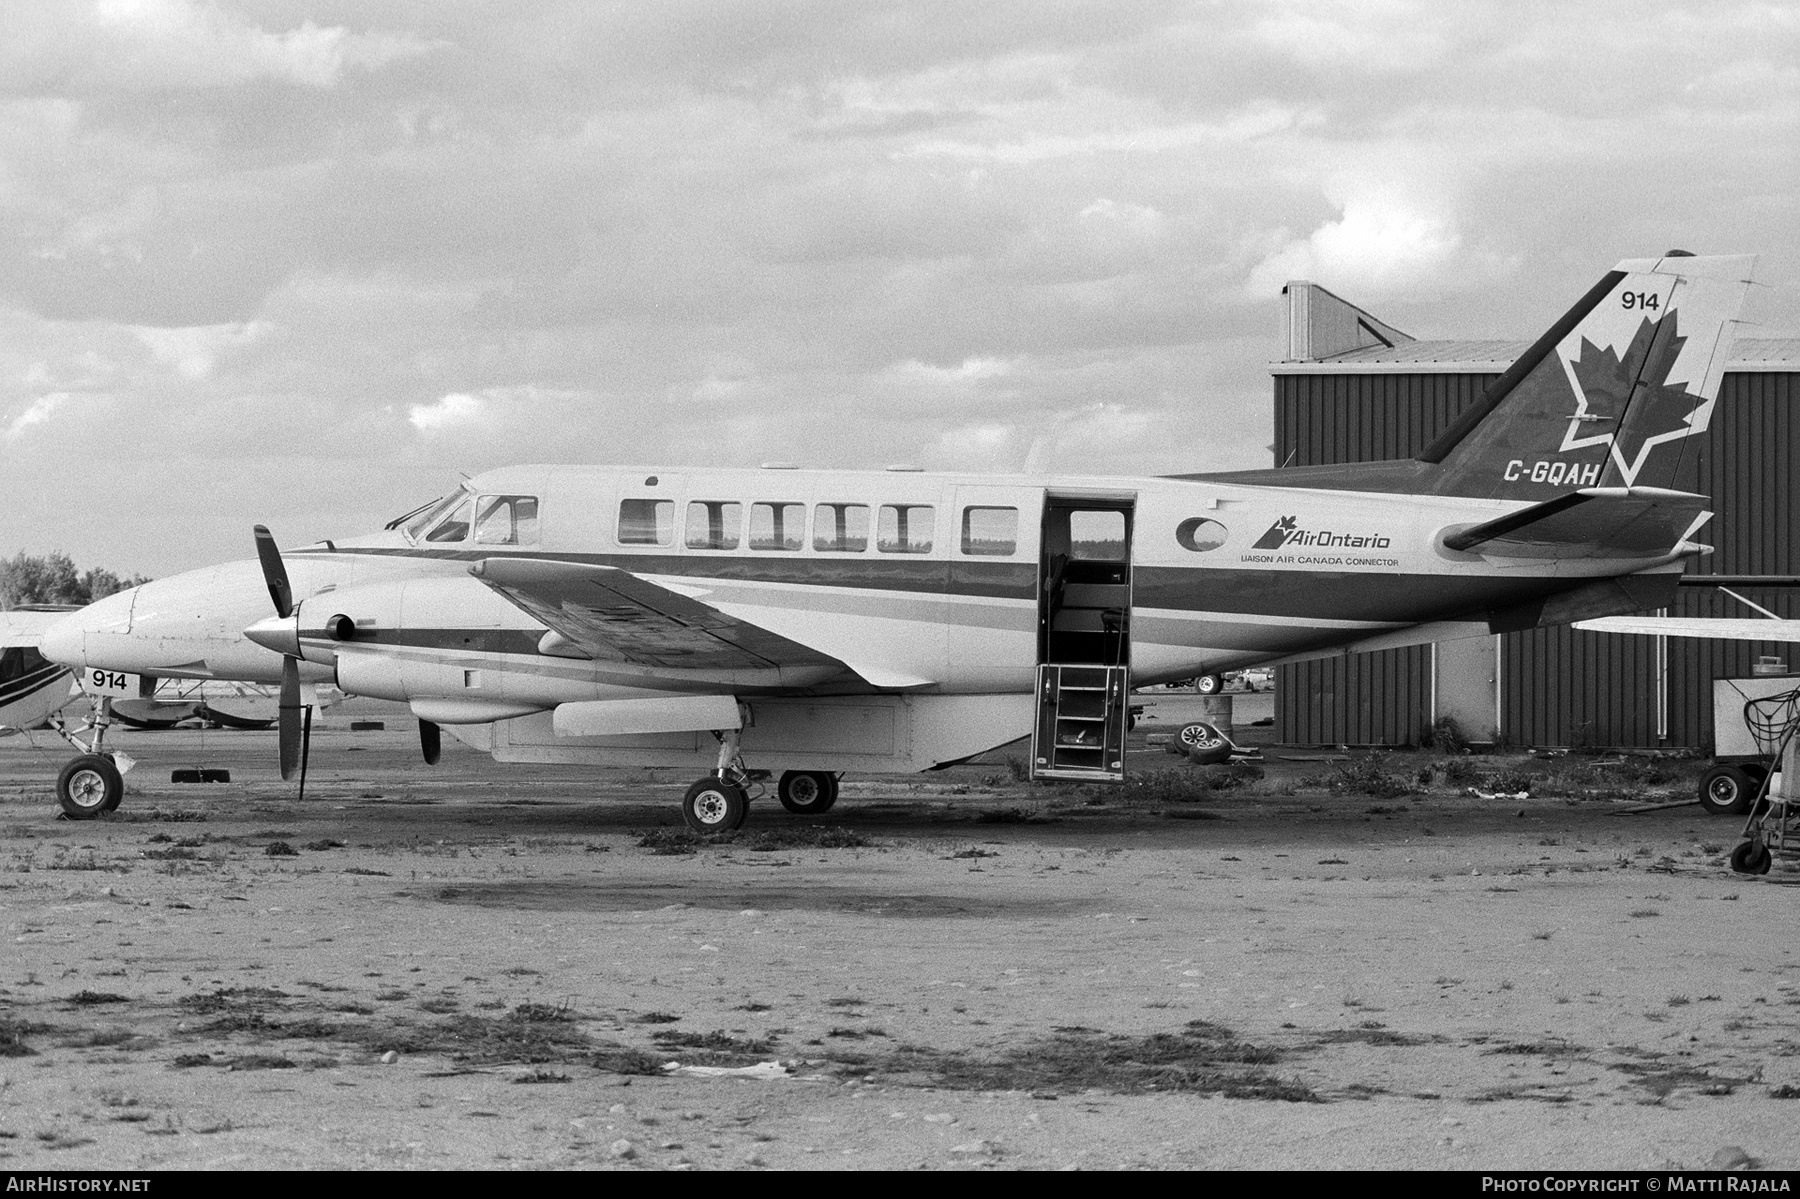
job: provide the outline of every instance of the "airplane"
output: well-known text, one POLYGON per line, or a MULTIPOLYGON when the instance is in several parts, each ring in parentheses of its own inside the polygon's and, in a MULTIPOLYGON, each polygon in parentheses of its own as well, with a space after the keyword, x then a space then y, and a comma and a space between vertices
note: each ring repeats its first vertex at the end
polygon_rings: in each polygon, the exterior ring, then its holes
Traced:
POLYGON ((76 698, 72 675, 67 667, 48 661, 40 653, 43 632, 72 609, 59 605, 30 605, 0 612, 0 734, 36 727, 76 698))
POLYGON ((71 730, 61 715, 82 694, 68 667, 47 660, 41 653, 42 634, 76 607, 71 605, 31 604, 0 612, 0 737, 45 726, 69 742, 83 755, 67 764, 58 783, 58 792, 86 795, 90 805, 111 803, 116 808, 123 786, 114 787, 108 780, 120 778, 136 764, 129 756, 117 753, 103 758, 89 758, 100 741, 83 742, 82 735, 97 730, 103 738, 105 719, 103 712, 71 730))
MULTIPOLYGON (((280 684, 280 771, 305 770, 308 719, 300 688, 311 682, 410 705, 427 762, 438 760, 442 729, 502 762, 679 767, 703 771, 681 803, 686 823, 705 833, 738 828, 756 784, 749 760, 781 767, 776 796, 789 811, 817 815, 833 806, 843 771, 902 772, 946 767, 1029 734, 1033 778, 1120 781, 1131 687, 1286 661, 1540 626, 1664 606, 1707 518, 1707 497, 1671 488, 1689 438, 1706 430, 1755 259, 1670 254, 1618 263, 1417 457, 1383 462, 1142 477, 821 470, 543 464, 488 471, 371 534, 281 551, 265 526, 255 527, 256 557, 146 583, 67 617, 43 636, 44 655, 71 668, 280 684)), ((58 795, 68 816, 94 816, 112 799, 58 795)))

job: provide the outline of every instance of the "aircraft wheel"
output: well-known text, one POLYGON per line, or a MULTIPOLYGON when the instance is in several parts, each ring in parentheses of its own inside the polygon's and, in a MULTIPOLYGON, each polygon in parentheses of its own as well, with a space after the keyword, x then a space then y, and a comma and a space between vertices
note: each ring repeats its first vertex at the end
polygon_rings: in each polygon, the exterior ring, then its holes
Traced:
POLYGON ((111 759, 103 755, 85 754, 72 759, 60 772, 56 789, 59 806, 67 819, 91 819, 117 808, 123 797, 123 783, 121 775, 111 759))
POLYGON ((1759 875, 1768 873, 1772 859, 1769 849, 1759 841, 1751 840, 1740 844, 1731 853, 1729 863, 1733 871, 1740 874, 1759 875))
POLYGON ((789 771, 783 773, 778 783, 777 796, 783 807, 791 813, 803 815, 817 815, 828 811, 835 803, 839 790, 837 776, 827 772, 805 772, 789 771))
POLYGON ((1748 812, 1759 782, 1743 769, 1734 765, 1717 765, 1707 772, 1700 781, 1698 788, 1699 801, 1704 810, 1713 815, 1741 815, 1748 812))
POLYGON ((735 830, 743 824, 748 808, 746 794, 736 786, 712 776, 698 781, 687 790, 682 807, 684 819, 690 828, 700 833, 720 833, 735 830))
POLYGON ((1224 680, 1222 676, 1217 674, 1208 674, 1196 678, 1194 686, 1196 693, 1203 695, 1215 695, 1224 691, 1224 680))
POLYGON ((1176 735, 1175 742, 1184 749, 1191 761, 1201 765, 1219 764, 1229 760, 1231 753, 1231 744, 1213 725, 1203 722, 1193 722, 1182 727, 1176 735))

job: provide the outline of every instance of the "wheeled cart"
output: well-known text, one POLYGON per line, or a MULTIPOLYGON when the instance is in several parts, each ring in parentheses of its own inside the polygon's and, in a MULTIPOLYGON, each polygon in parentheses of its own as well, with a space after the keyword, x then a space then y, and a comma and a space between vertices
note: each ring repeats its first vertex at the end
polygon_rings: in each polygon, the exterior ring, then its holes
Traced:
POLYGON ((1766 874, 1777 856, 1789 855, 1800 781, 1800 688, 1792 688, 1747 700, 1743 706, 1743 723, 1759 749, 1766 755, 1763 777, 1751 797, 1743 842, 1732 851, 1729 859, 1732 870, 1745 874, 1766 874))

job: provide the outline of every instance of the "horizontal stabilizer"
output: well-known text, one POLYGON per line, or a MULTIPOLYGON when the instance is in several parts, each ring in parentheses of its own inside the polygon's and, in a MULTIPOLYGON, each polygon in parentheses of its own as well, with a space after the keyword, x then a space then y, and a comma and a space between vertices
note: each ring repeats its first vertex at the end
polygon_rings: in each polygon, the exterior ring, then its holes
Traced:
POLYGON ((1707 496, 1642 486, 1638 488, 1589 488, 1567 493, 1479 524, 1453 529, 1441 539, 1445 548, 1497 557, 1562 558, 1654 558, 1675 553, 1683 541, 1710 518, 1707 496))
POLYGON ((1759 618, 1732 618, 1613 616, 1576 622, 1574 628, 1592 632, 1633 634, 1761 642, 1800 642, 1800 620, 1759 618))

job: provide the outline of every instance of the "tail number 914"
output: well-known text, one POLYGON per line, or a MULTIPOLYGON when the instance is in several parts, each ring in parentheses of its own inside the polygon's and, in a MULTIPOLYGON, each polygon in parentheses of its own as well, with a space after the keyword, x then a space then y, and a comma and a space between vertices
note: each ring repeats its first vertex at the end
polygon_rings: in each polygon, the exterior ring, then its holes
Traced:
POLYGON ((80 682, 83 690, 91 695, 125 698, 135 695, 138 689, 138 675, 96 668, 89 668, 83 672, 80 682))

